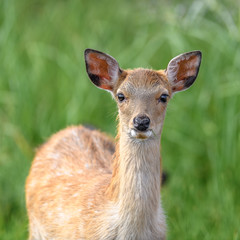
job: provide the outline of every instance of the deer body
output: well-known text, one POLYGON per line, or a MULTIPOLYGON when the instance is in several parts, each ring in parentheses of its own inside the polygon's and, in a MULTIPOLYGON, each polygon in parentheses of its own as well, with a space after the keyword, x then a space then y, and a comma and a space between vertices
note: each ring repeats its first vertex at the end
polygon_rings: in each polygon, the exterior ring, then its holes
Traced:
POLYGON ((161 206, 160 189, 161 168, 160 159, 160 142, 162 127, 166 109, 166 103, 173 93, 189 87, 194 81, 197 75, 201 59, 201 52, 193 52, 181 55, 170 62, 167 71, 156 71, 144 69, 138 69, 125 71, 120 69, 115 59, 108 55, 97 51, 88 49, 85 53, 87 71, 92 82, 100 88, 110 91, 118 103, 119 113, 119 127, 116 148, 113 140, 101 132, 80 126, 76 127, 70 127, 55 134, 38 151, 33 162, 26 184, 26 198, 30 229, 29 239, 34 240, 52 239, 57 240, 63 239, 124 240, 140 240, 155 239, 164 240, 166 236, 166 230, 165 217, 161 206))

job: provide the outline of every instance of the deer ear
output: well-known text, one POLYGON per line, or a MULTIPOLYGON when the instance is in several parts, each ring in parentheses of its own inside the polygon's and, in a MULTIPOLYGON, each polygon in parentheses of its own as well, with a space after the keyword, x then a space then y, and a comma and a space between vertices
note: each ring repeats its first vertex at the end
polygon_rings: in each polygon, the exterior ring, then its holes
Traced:
POLYGON ((190 87, 194 82, 198 74, 200 65, 201 63, 201 57, 202 55, 200 51, 193 51, 191 52, 185 53, 178 56, 172 59, 169 63, 167 69, 167 73, 168 81, 171 83, 173 92, 182 91, 190 87))
POLYGON ((88 75, 91 81, 98 87, 106 90, 113 91, 113 89, 116 83, 117 82, 122 71, 121 70, 118 63, 114 58, 107 54, 91 49, 86 49, 84 54, 85 58, 86 68, 88 75))

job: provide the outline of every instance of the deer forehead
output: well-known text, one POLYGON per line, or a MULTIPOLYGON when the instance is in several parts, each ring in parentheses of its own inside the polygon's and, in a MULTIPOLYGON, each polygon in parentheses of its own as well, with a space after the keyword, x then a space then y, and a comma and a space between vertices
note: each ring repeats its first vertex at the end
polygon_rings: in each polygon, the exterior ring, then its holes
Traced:
POLYGON ((130 95, 132 95, 139 96, 137 95, 146 96, 156 94, 161 91, 162 92, 166 91, 165 92, 170 95, 171 93, 171 87, 164 72, 165 71, 156 71, 148 69, 139 68, 137 69, 129 70, 127 71, 128 73, 125 79, 122 83, 118 89, 117 93, 123 91, 124 91, 130 95))

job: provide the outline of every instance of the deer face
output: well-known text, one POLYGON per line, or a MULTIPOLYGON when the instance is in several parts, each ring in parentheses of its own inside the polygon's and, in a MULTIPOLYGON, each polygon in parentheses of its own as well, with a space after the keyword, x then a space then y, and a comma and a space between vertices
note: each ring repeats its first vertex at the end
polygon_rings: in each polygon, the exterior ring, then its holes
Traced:
POLYGON ((119 111, 119 117, 122 129, 126 133, 132 138, 145 139, 156 136, 160 135, 161 129, 165 114, 167 103, 170 98, 172 93, 170 84, 168 82, 164 72, 159 72, 151 70, 143 69, 137 69, 128 71, 126 76, 124 80, 118 88, 114 94, 114 96, 117 102, 119 111))
POLYGON ((151 138, 160 137, 168 101, 175 92, 184 90, 190 87, 196 79, 201 61, 201 52, 197 51, 182 54, 171 60, 166 70, 155 71, 146 69, 122 70, 115 59, 108 55, 88 48, 85 52, 85 58, 87 71, 90 79, 97 87, 110 91, 118 104, 119 114, 119 118, 121 130, 131 138, 144 140, 151 138))

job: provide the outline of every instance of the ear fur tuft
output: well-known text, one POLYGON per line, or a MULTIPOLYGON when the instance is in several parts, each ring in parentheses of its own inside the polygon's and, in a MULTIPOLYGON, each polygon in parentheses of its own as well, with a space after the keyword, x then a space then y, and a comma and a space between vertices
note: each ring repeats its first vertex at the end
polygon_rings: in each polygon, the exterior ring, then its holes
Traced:
POLYGON ((84 54, 85 58, 86 68, 88 75, 91 81, 99 88, 112 91, 121 73, 118 63, 114 58, 109 55, 99 51, 91 49, 86 49, 84 54))
POLYGON ((202 55, 200 51, 194 51, 186 53, 185 53, 178 56, 172 59, 169 63, 167 69, 167 76, 170 83, 171 83, 173 92, 182 91, 190 87, 194 82, 198 74, 201 62, 201 59, 202 55))

